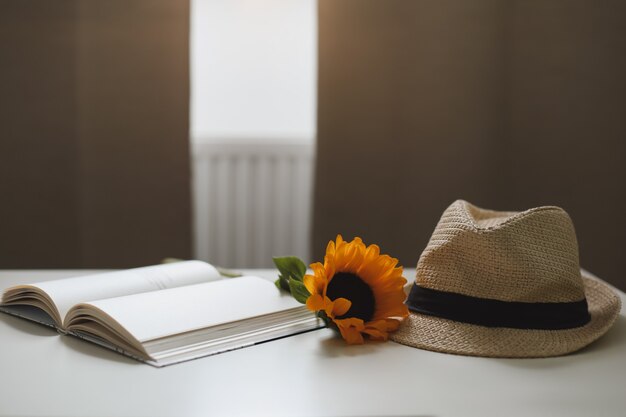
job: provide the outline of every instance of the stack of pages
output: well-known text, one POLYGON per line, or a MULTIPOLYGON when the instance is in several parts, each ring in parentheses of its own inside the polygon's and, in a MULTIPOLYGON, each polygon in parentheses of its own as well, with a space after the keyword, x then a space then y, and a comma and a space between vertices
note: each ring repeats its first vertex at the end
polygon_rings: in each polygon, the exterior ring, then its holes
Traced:
POLYGON ((289 295, 281 293, 272 282, 256 277, 223 278, 213 266, 200 261, 188 261, 120 271, 104 273, 11 287, 4 291, 0 305, 1 311, 57 328, 61 333, 73 335, 158 367, 244 347, 322 327, 319 319, 289 295))

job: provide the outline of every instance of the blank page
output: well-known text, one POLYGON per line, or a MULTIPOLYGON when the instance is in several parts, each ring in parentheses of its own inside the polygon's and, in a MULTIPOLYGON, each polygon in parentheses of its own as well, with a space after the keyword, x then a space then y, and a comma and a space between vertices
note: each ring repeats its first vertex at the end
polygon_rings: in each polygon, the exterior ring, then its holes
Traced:
POLYGON ((202 261, 185 261, 119 271, 110 272, 30 284, 46 292, 55 303, 63 321, 68 310, 74 305, 83 302, 171 288, 201 283, 222 278, 216 268, 202 261))
POLYGON ((280 292, 272 282, 256 277, 249 276, 222 280, 214 282, 103 300, 87 303, 103 311, 114 319, 142 343, 146 341, 252 317, 297 308, 303 306, 290 296, 280 292))

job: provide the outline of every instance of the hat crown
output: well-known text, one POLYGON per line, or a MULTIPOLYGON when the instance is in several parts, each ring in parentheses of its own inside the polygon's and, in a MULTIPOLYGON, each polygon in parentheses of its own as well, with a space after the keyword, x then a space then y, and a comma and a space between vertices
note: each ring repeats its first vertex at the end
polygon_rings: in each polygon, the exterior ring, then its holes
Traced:
POLYGON ((551 206, 540 207, 521 212, 501 212, 482 209, 462 200, 457 200, 445 210, 432 236, 417 265, 416 283, 423 287, 475 297, 507 301, 530 302, 570 302, 585 299, 584 288, 580 272, 577 240, 572 222, 568 214, 562 208, 551 206))

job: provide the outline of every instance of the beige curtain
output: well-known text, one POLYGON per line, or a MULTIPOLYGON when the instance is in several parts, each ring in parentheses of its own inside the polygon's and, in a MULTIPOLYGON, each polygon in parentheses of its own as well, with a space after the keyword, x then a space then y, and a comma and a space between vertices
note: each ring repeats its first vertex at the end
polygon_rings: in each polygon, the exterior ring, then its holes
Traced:
POLYGON ((48 1, 26 0, 0 0, 0 203, 0 268, 124 267, 155 263, 167 256, 190 257, 190 204, 188 126, 189 83, 188 79, 189 7, 187 1, 159 0, 66 0, 48 1))
POLYGON ((578 234, 582 266, 626 290, 626 275, 623 259, 626 221, 626 1, 521 1, 319 0, 319 86, 318 141, 314 229, 315 258, 320 258, 327 241, 340 232, 348 238, 359 234, 368 242, 376 242, 410 268, 414 266, 444 208, 458 197, 488 208, 518 210, 548 204, 563 206, 572 216, 578 234))

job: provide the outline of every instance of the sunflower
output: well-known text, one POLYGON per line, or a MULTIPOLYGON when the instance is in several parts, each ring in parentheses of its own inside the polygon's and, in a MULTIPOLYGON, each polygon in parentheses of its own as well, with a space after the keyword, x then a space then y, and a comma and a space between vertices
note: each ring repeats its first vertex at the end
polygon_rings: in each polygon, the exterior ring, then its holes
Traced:
POLYGON ((349 344, 361 344, 364 340, 363 336, 367 334, 371 340, 387 340, 389 333, 397 329, 402 319, 408 315, 403 287, 407 280, 402 275, 403 271, 402 267, 397 267, 398 260, 387 255, 381 255, 378 245, 366 246, 358 236, 352 242, 345 242, 339 234, 335 241, 329 242, 323 264, 318 262, 310 265, 314 275, 305 275, 303 281, 310 295, 306 300, 307 307, 336 325, 342 336, 349 344))

